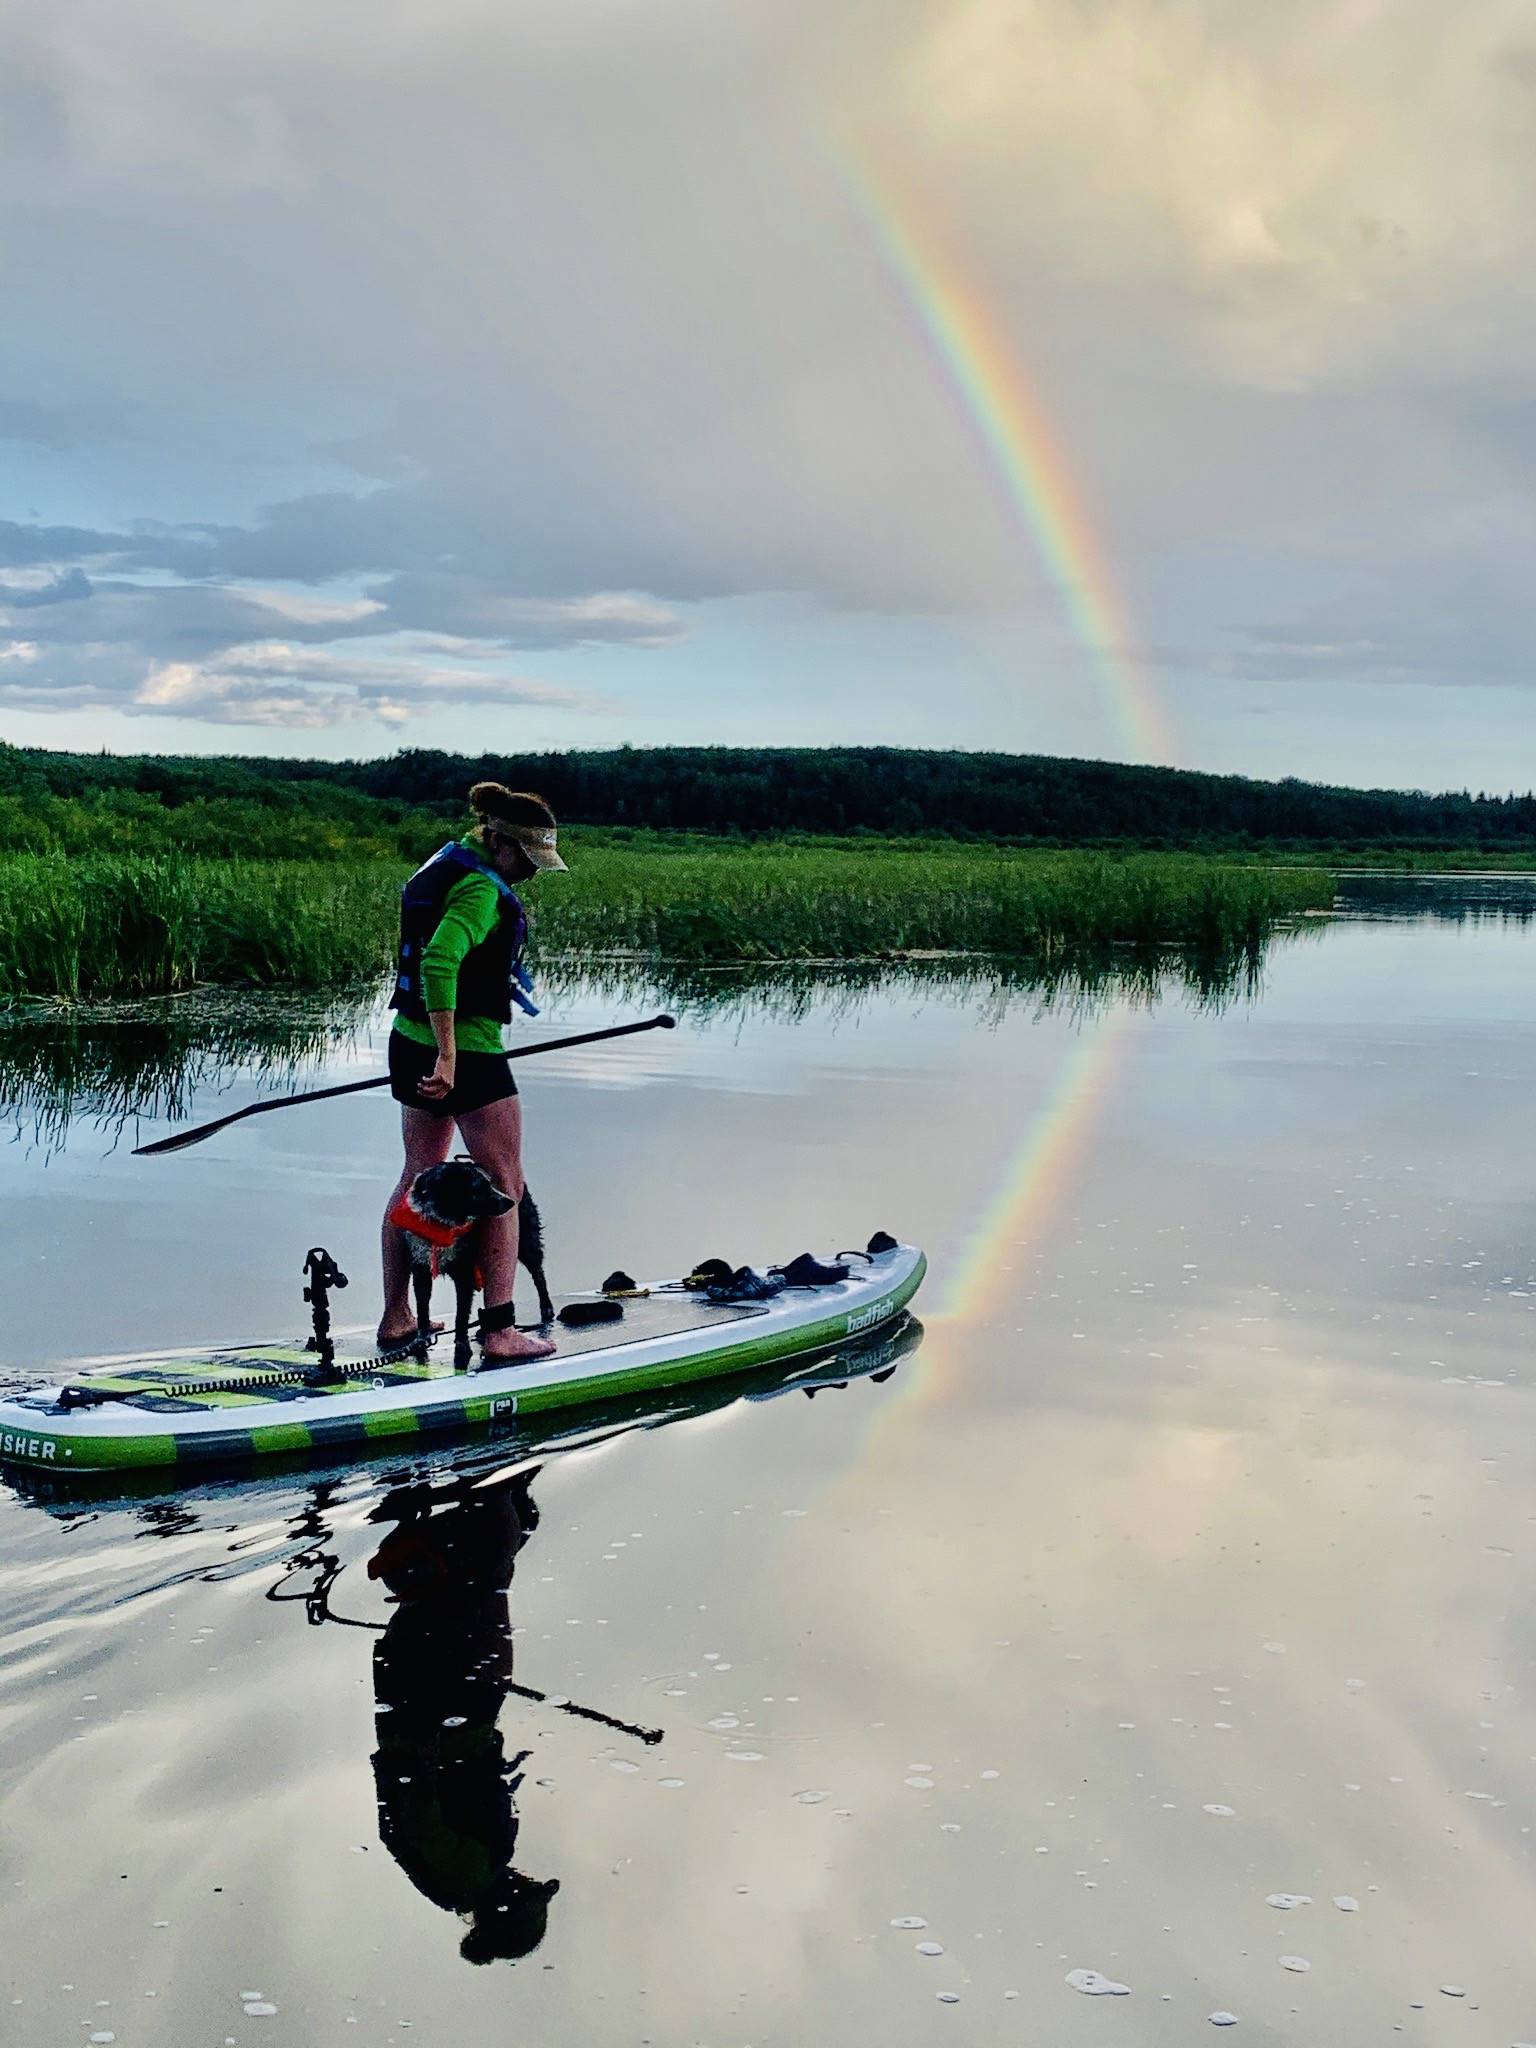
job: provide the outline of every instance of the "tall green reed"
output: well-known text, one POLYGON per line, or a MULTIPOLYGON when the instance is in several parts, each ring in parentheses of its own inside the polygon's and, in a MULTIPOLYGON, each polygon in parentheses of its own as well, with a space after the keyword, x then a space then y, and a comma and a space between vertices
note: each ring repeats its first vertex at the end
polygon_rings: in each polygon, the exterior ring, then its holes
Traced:
POLYGON ((298 862, 204 861, 172 856, 112 856, 78 859, 51 853, 0 856, 0 1002, 47 995, 69 999, 143 996, 209 983, 337 985, 382 972, 390 959, 399 877, 394 862, 340 867, 298 862))
POLYGON ((1123 945, 1238 950, 1258 944, 1278 920, 1331 904, 1333 882, 1320 871, 1228 867, 1195 856, 1010 852, 991 848, 835 850, 801 845, 731 847, 701 853, 696 844, 678 853, 608 847, 587 852, 567 879, 540 885, 535 929, 540 951, 590 954, 621 949, 675 960, 724 961, 857 958, 930 951, 986 952, 1029 958, 1123 945))
MULTIPOLYGON (((864 848, 719 843, 705 852, 694 839, 681 848, 582 847, 569 876, 543 879, 530 889, 535 949, 543 957, 643 956, 687 965, 875 959, 931 954, 988 954, 1038 961, 1091 959, 1128 946, 1150 955, 1169 946, 1211 960, 1256 949, 1279 921, 1331 903, 1332 881, 1322 872, 1225 866, 1193 855, 1129 856, 888 845, 864 848)), ((134 998, 206 984, 340 986, 385 972, 392 957, 401 866, 392 862, 332 863, 21 851, 0 855, 0 1000, 134 998)))

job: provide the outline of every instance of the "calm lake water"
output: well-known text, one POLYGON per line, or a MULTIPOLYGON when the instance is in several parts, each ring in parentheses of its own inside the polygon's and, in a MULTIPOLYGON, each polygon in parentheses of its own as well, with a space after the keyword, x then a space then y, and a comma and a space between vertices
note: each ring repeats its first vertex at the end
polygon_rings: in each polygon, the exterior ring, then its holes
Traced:
MULTIPOLYGON (((1420 884, 1352 890, 1349 916, 1276 945, 1254 996, 1209 1006, 1186 994, 1047 1008, 958 984, 842 990, 688 1016, 681 1030, 525 1065, 529 1175, 545 1213, 555 1286, 859 1243, 880 1226, 929 1248, 920 1342, 876 1378, 622 1418, 473 1493, 454 1480, 509 1469, 508 1449, 300 1471, 126 1501, 0 1493, 0 1878, 5 2048, 541 2044, 539 2048, 804 2048, 804 2044, 1164 2048, 1218 2037, 1267 2044, 1536 2042, 1536 1522, 1532 1116, 1536 945, 1522 885, 1477 902, 1420 884)), ((136 1160, 110 1112, 145 1085, 210 1116, 278 1083, 245 1069, 221 1089, 152 1023, 135 1049, 41 1030, 0 1048, 15 1137, 1 1152, 9 1365, 300 1329, 300 1261, 323 1242, 352 1275, 356 1320, 374 1313, 376 1212, 395 1167, 394 1109, 377 1094, 270 1116, 179 1157, 136 1160)), ((334 1079, 376 1069, 369 1033, 324 1044, 272 1008, 264 1056, 334 1079)), ((577 1030, 646 1008, 574 989, 539 1024, 577 1030)))

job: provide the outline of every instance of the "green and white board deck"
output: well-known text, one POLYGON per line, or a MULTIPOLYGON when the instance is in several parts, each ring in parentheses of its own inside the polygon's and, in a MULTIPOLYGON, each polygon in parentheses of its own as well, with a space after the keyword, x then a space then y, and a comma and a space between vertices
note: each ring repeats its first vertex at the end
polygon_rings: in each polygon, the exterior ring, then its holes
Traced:
POLYGON ((507 1425, 516 1419, 761 1368, 840 1344, 898 1317, 916 1292, 927 1265, 918 1247, 899 1245, 865 1262, 854 1260, 848 1279, 817 1288, 786 1290, 763 1304, 717 1306, 666 1282, 641 1299, 626 1300, 618 1322, 552 1330, 557 1352, 544 1360, 467 1372, 453 1370, 451 1336, 437 1337, 425 1361, 411 1356, 386 1361, 338 1340, 339 1379, 322 1387, 305 1383, 315 1355, 298 1345, 252 1346, 118 1359, 0 1399, 0 1462, 60 1474, 240 1463, 269 1455, 382 1447, 394 1440, 507 1425), (60 1401, 65 1388, 109 1398, 76 1406, 60 1401))

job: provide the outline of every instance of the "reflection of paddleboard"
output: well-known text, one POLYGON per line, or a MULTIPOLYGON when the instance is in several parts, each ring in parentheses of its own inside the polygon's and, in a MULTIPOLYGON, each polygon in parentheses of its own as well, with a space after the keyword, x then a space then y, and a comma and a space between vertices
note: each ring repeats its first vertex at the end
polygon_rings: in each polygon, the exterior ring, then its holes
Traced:
POLYGON ((786 1290, 762 1304, 713 1304, 674 1285, 625 1303, 620 1321, 555 1330, 556 1355, 535 1362, 462 1374, 451 1367, 451 1339, 439 1340, 425 1363, 411 1357, 386 1363, 337 1347, 339 1378, 328 1386, 306 1384, 314 1354, 297 1347, 267 1346, 129 1359, 0 1401, 0 1461, 60 1474, 240 1461, 267 1454, 376 1448, 428 1433, 515 1426, 548 1410, 598 1402, 755 1369, 836 1346, 895 1318, 918 1289, 927 1263, 920 1249, 901 1244, 868 1260, 854 1260, 848 1279, 820 1287, 786 1290))

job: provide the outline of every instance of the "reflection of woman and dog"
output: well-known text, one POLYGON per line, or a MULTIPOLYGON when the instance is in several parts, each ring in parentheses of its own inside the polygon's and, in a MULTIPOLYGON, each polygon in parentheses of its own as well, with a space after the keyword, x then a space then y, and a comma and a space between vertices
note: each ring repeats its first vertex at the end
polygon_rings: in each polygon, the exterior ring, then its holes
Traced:
POLYGON ((460 1954, 473 1964, 525 1956, 541 1942, 558 1880, 528 1878, 512 1864, 519 1825, 514 1800, 527 1750, 507 1760, 497 1720, 512 1684, 513 1650, 508 1595, 516 1557, 538 1523, 526 1472, 496 1486, 474 1490, 443 1512, 409 1515, 383 1540, 368 1566, 369 1576, 385 1584, 397 1607, 374 1649, 377 1749, 373 1758, 381 1840, 417 1889, 436 1904, 469 1919, 460 1954))
MULTIPOLYGON (((392 1524, 367 1565, 368 1578, 383 1587, 393 1612, 386 1623, 332 1611, 331 1593, 346 1566, 329 1546, 336 1482, 317 1484, 308 1510, 288 1525, 300 1544, 266 1598, 303 1604, 311 1624, 337 1623, 378 1633, 373 1662, 376 1707, 374 1769, 381 1839, 412 1884, 433 1903, 467 1920, 460 1953, 473 1963, 527 1956, 542 1941, 558 1880, 530 1878, 513 1866, 519 1825, 515 1802, 527 1749, 507 1758, 497 1720, 510 1695, 612 1730, 651 1748, 665 1733, 515 1681, 509 1596, 516 1560, 540 1521, 530 1489, 539 1467, 478 1480, 466 1472, 444 1484, 421 1483, 392 1491, 371 1511, 371 1521, 392 1524)), ((842 1389, 857 1380, 885 1381, 921 1337, 920 1325, 905 1317, 893 1331, 810 1363, 679 1395, 658 1396, 655 1410, 615 1422, 615 1435, 751 1400, 842 1389)))
POLYGON ((379 1632, 373 1659, 377 1746, 373 1759, 381 1840, 414 1886, 434 1903, 469 1921, 459 1952, 473 1964, 525 1956, 540 1944, 558 1880, 529 1878, 513 1866, 519 1824, 515 1801, 527 1749, 508 1759, 497 1723, 509 1694, 596 1723, 653 1746, 664 1734, 514 1681, 509 1593, 517 1558, 540 1519, 530 1489, 538 1467, 497 1479, 408 1487, 386 1496, 369 1519, 394 1523, 366 1567, 395 1610, 387 1624, 332 1612, 331 1593, 345 1566, 327 1549, 331 1488, 322 1484, 292 1530, 307 1542, 266 1597, 278 1603, 302 1601, 311 1624, 335 1623, 379 1632))

